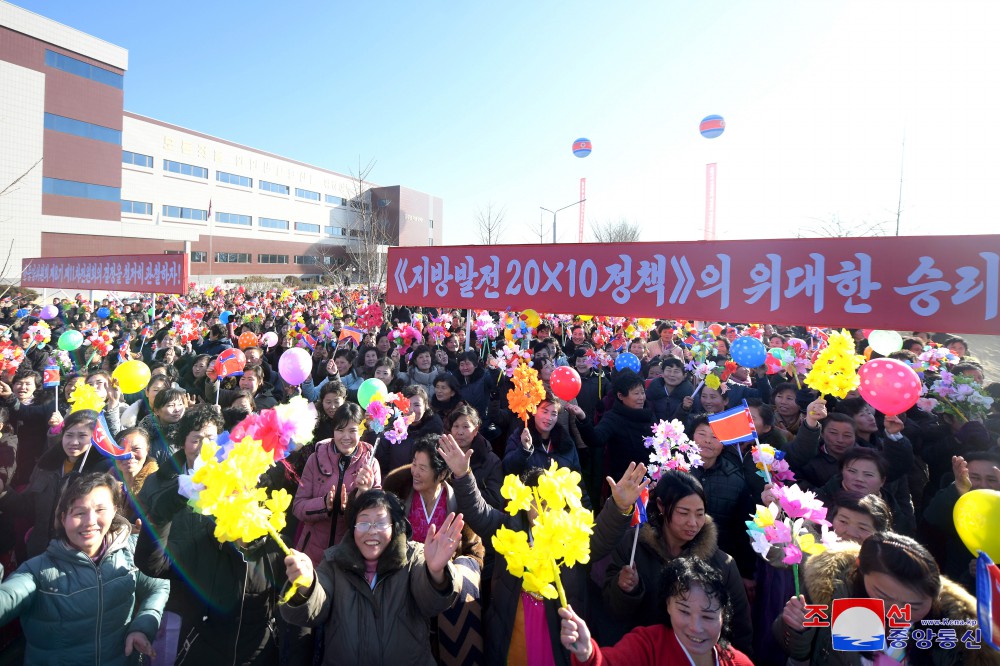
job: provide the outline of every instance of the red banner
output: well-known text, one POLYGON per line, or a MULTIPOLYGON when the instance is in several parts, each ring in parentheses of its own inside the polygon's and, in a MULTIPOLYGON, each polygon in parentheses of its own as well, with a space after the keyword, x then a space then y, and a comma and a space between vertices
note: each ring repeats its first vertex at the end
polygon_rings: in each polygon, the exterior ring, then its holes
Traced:
POLYGON ((21 286, 102 291, 183 294, 187 293, 188 275, 188 258, 186 254, 152 254, 144 255, 38 258, 22 259, 21 286))
POLYGON ((990 334, 999 334, 998 301, 1000 282, 1000 235, 985 236, 893 237, 676 242, 668 243, 516 245, 388 248, 387 298, 390 303, 499 310, 532 308, 540 312, 758 323, 990 334))

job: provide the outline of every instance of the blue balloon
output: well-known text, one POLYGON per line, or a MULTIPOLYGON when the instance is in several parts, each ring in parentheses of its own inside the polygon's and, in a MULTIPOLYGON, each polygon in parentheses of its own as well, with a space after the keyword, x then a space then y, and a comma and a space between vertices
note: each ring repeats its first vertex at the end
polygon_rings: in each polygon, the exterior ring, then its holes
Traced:
POLYGON ((223 324, 228 324, 229 320, 232 315, 231 311, 225 310, 219 315, 219 321, 223 324))
POLYGON ((110 317, 110 309, 107 307, 102 307, 97 309, 96 316, 101 319, 106 319, 110 317))
POLYGON ((16 311, 15 315, 17 318, 21 318, 26 317, 29 315, 29 310, 26 308, 21 308, 16 311))
POLYGON ((767 356, 767 350, 762 342, 754 337, 746 336, 742 336, 733 341, 730 348, 730 354, 734 362, 741 366, 751 368, 755 368, 765 364, 767 356))
POLYGON ((639 374, 641 365, 637 356, 629 352, 627 352, 617 356, 615 360, 615 369, 619 370, 627 369, 639 374))

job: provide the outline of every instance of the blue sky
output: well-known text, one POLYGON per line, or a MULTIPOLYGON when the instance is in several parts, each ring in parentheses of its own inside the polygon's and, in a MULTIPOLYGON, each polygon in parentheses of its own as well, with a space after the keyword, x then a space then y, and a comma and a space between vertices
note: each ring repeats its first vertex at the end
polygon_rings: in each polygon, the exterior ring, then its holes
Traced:
MULTIPOLYGON (((506 242, 536 242, 540 206, 554 209, 576 201, 580 177, 587 177, 587 223, 624 217, 642 224, 642 240, 692 240, 702 237, 706 162, 718 162, 718 237, 780 237, 808 233, 836 214, 849 226, 885 221, 892 234, 903 163, 903 234, 996 232, 997 211, 992 197, 1000 178, 1000 139, 989 125, 996 108, 995 74, 1000 70, 1000 2, 947 3, 815 1, 462 3, 456 2, 143 2, 46 0, 14 3, 126 48, 129 54, 125 109, 345 173, 360 161, 377 160, 371 179, 382 184, 402 184, 445 199, 445 243, 474 243, 475 211, 490 201, 507 208, 506 242), (726 116, 727 131, 710 141, 698 135, 698 120, 712 112, 726 116), (594 153, 582 160, 571 155, 572 141, 581 135, 592 139, 594 153)), ((559 214, 560 241, 575 241, 578 213, 574 208, 559 214)))

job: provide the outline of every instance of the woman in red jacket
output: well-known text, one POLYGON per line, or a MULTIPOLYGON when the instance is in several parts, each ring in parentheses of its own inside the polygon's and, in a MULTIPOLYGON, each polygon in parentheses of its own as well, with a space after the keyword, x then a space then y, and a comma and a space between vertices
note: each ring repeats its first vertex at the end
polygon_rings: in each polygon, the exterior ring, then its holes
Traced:
POLYGON ((668 619, 665 624, 635 628, 613 647, 599 647, 591 637, 588 625, 570 608, 560 609, 561 622, 561 643, 573 654, 573 663, 588 666, 617 665, 640 666, 676 663, 689 663, 695 666, 752 666, 752 661, 741 652, 729 646, 726 636, 732 611, 727 589, 715 568, 698 558, 675 558, 664 570, 662 586, 665 592, 668 619))

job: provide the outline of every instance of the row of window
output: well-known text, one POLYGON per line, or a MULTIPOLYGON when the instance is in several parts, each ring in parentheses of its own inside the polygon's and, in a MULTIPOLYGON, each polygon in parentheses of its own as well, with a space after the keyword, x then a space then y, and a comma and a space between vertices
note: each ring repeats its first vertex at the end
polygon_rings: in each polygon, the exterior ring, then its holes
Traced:
POLYGON ((123 75, 112 72, 91 64, 50 50, 46 50, 45 65, 119 89, 123 89, 123 75))
POLYGON ((44 128, 50 130, 96 140, 121 146, 122 135, 121 131, 71 118, 45 112, 44 117, 44 128))
POLYGON ((163 205, 163 216, 181 219, 187 219, 201 221, 207 221, 208 217, 207 210, 167 205, 163 205))
POLYGON ((47 177, 43 177, 43 194, 47 194, 114 202, 121 201, 120 188, 47 177))
MULTIPOLYGON (((109 141, 121 145, 121 132, 59 116, 52 117, 87 127, 83 128, 73 125, 76 131, 69 129, 60 129, 48 126, 50 114, 46 113, 45 128, 105 140, 115 138, 109 135, 105 138, 90 136, 80 132, 98 133, 102 130, 117 133, 117 141, 109 141)), ((208 168, 164 159, 163 166, 165 171, 204 179, 208 179, 208 168)), ((253 179, 248 177, 221 171, 216 171, 217 181, 223 183, 249 188, 253 188, 253 179)), ((122 163, 150 168, 154 167, 154 157, 124 150, 123 151, 122 163)), ((285 195, 290 194, 290 186, 261 180, 257 183, 260 190, 285 195)), ((295 188, 295 197, 320 202, 321 193, 300 188, 295 188)), ((325 199, 326 203, 341 206, 347 206, 347 198, 326 194, 325 199)), ((66 123, 62 125, 69 127, 66 123)))
POLYGON ((152 215, 152 203, 122 200, 121 211, 123 213, 127 213, 143 215, 152 215))
POLYGON ((215 217, 216 221, 220 223, 247 226, 252 226, 252 220, 251 216, 232 213, 216 212, 215 217))
MULTIPOLYGON (((215 252, 215 263, 251 263, 251 253, 215 252)), ((262 264, 288 264, 288 255, 268 254, 258 254, 257 263, 262 264)), ((296 255, 293 262, 300 265, 314 265, 320 263, 319 257, 296 255)), ((191 251, 190 256, 191 263, 206 263, 208 259, 208 253, 203 251, 191 251)), ((329 257, 324 257, 324 263, 330 263, 329 257)))

